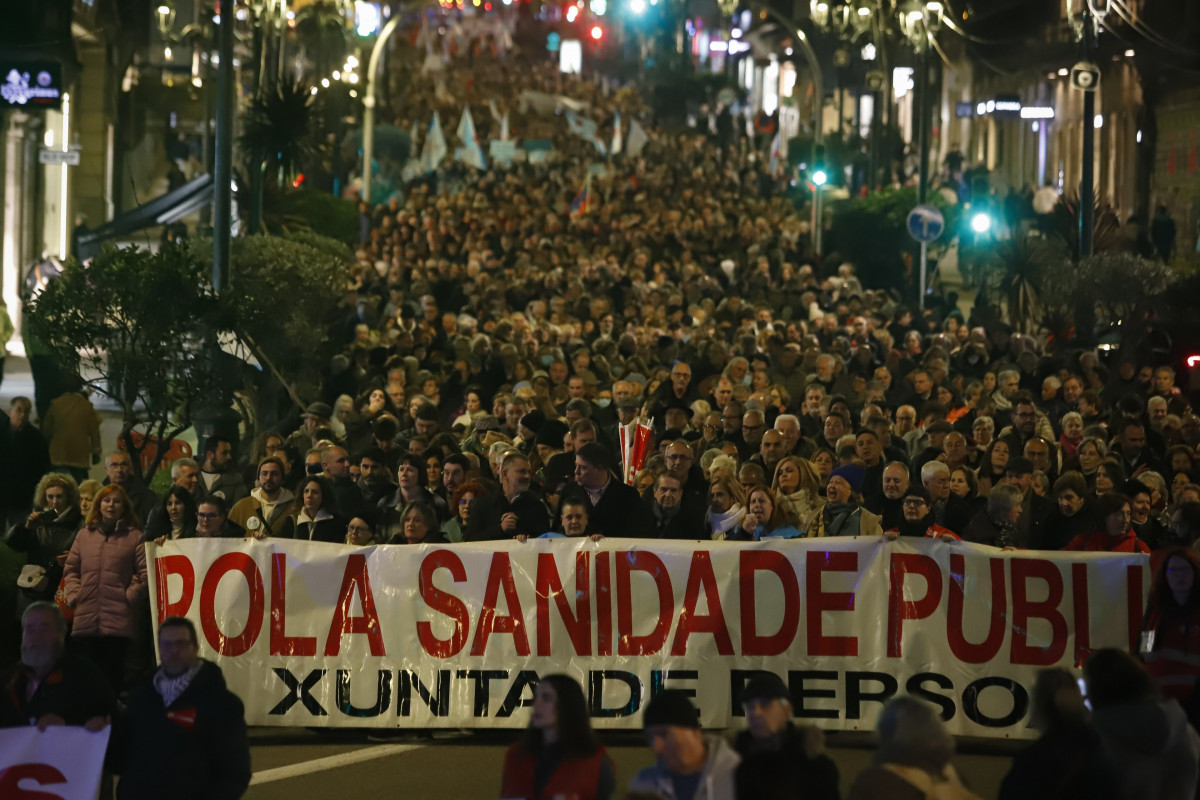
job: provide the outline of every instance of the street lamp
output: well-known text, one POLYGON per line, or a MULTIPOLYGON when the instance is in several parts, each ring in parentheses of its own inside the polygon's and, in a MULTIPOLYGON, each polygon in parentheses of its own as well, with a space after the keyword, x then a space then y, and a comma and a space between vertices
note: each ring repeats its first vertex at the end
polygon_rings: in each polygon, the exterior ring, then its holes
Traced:
MULTIPOLYGON (((929 50, 942 23, 943 5, 936 0, 905 0, 897 7, 900 29, 913 48, 917 58, 918 75, 915 87, 914 110, 918 140, 917 144, 919 161, 918 184, 918 204, 926 204, 928 192, 930 122, 929 117, 929 50)), ((923 241, 920 246, 919 293, 919 303, 923 311, 927 277, 927 244, 923 241)))

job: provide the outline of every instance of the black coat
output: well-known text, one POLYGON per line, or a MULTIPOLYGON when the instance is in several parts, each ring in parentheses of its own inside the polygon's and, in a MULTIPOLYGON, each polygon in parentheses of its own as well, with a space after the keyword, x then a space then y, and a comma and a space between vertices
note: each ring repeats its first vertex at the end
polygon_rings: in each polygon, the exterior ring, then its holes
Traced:
POLYGON ((30 698, 26 699, 28 676, 21 665, 15 665, 4 673, 0 687, 0 728, 20 727, 30 725, 45 714, 55 714, 62 717, 68 725, 80 726, 93 717, 112 716, 116 710, 116 697, 102 671, 90 661, 66 654, 41 683, 30 698))
POLYGON ((336 513, 334 516, 314 522, 298 522, 296 517, 292 516, 287 518, 286 522, 281 526, 280 538, 289 538, 332 543, 344 544, 346 539, 347 521, 336 513))
POLYGON ((13 526, 6 538, 6 542, 12 549, 26 553, 26 563, 46 568, 47 579, 46 588, 38 593, 28 589, 19 589, 27 603, 39 600, 52 600, 63 574, 63 564, 58 561, 57 556, 70 550, 78 532, 83 526, 81 512, 76 508, 70 508, 51 522, 36 521, 33 528, 27 528, 23 522, 13 526))
POLYGON ((152 684, 145 683, 133 691, 127 711, 114 730, 114 740, 110 745, 115 771, 121 775, 117 796, 123 800, 171 798, 175 800, 219 800, 240 798, 247 789, 251 776, 251 762, 243 705, 239 698, 227 689, 220 668, 210 662, 202 662, 200 670, 182 694, 168 708, 152 684))
POLYGON ((1112 768, 1111 763, 1095 730, 1089 727, 1051 730, 1014 757, 1011 768, 1000 786, 999 800, 1065 800, 1069 798, 1086 798, 1090 800, 1116 800, 1121 797, 1119 777, 1112 768))
POLYGON ((589 528, 607 537, 628 538, 650 538, 654 536, 654 520, 634 488, 623 483, 612 476, 598 503, 589 507, 589 528))
POLYGON ((681 501, 680 507, 677 513, 665 522, 654 513, 655 501, 651 492, 643 501, 652 521, 651 537, 662 539, 685 540, 699 540, 708 538, 705 523, 705 510, 703 506, 698 506, 693 502, 681 501))
POLYGON ((839 800, 839 773, 836 765, 830 757, 805 744, 807 733, 789 722, 781 737, 779 748, 774 750, 761 749, 748 731, 742 731, 735 741, 734 747, 742 758, 735 777, 738 798, 753 798, 759 800, 839 800))
POLYGON ((519 534, 536 537, 551 530, 551 519, 545 503, 540 497, 530 492, 520 493, 511 504, 502 491, 473 500, 470 507, 468 527, 464 532, 464 541, 490 541, 510 539, 519 534), (517 517, 516 529, 505 532, 501 527, 501 519, 505 513, 514 513, 517 517))

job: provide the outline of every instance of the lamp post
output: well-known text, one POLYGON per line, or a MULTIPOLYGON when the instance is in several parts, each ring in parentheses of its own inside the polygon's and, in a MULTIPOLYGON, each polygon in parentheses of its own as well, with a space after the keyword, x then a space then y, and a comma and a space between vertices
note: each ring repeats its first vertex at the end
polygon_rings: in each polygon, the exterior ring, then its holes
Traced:
POLYGON ((373 150, 374 146, 374 111, 376 103, 376 82, 375 78, 383 48, 395 30, 400 18, 400 14, 394 14, 381 31, 372 49, 364 79, 365 83, 363 126, 363 160, 362 199, 370 205, 373 150))
MULTIPOLYGON (((794 34, 798 44, 813 75, 814 89, 814 106, 812 114, 813 136, 813 147, 811 156, 814 163, 819 148, 823 147, 822 115, 824 96, 823 74, 818 60, 811 46, 806 32, 793 20, 789 19, 773 8, 757 0, 750 0, 747 4, 750 8, 761 15, 765 15, 794 34)), ((813 206, 813 242, 814 252, 819 256, 822 243, 821 216, 821 191, 819 186, 814 193, 813 206)))
MULTIPOLYGON (((915 83, 914 112, 919 162, 918 175, 918 203, 923 204, 927 201, 930 139, 929 100, 929 50, 942 22, 943 5, 936 0, 907 0, 898 7, 900 28, 914 49, 917 59, 917 79, 915 83)), ((922 242, 920 248, 919 291, 919 307, 923 312, 927 279, 927 244, 922 242)))

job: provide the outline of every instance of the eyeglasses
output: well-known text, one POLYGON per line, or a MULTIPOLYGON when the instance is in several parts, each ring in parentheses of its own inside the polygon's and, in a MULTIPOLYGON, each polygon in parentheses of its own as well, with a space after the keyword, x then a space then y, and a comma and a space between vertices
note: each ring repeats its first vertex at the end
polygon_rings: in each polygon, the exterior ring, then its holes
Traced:
POLYGON ((352 525, 348 525, 347 532, 352 534, 363 533, 370 533, 371 529, 366 526, 352 525))
POLYGON ((926 505, 926 501, 922 499, 918 498, 907 498, 902 501, 903 506, 917 507, 922 505, 926 505))
POLYGON ((200 520, 211 520, 219 517, 220 515, 218 513, 210 512, 197 512, 197 518, 200 520))

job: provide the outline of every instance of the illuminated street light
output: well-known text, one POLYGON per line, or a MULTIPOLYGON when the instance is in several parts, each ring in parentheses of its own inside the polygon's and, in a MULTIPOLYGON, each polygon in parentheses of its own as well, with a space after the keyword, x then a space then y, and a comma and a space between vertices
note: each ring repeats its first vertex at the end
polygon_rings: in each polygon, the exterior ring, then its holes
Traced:
POLYGON ((985 234, 991 229, 992 221, 990 215, 984 212, 978 212, 970 219, 970 226, 973 232, 977 234, 985 234))
POLYGON ((636 15, 642 15, 646 10, 646 0, 631 0, 629 7, 630 12, 636 15))

